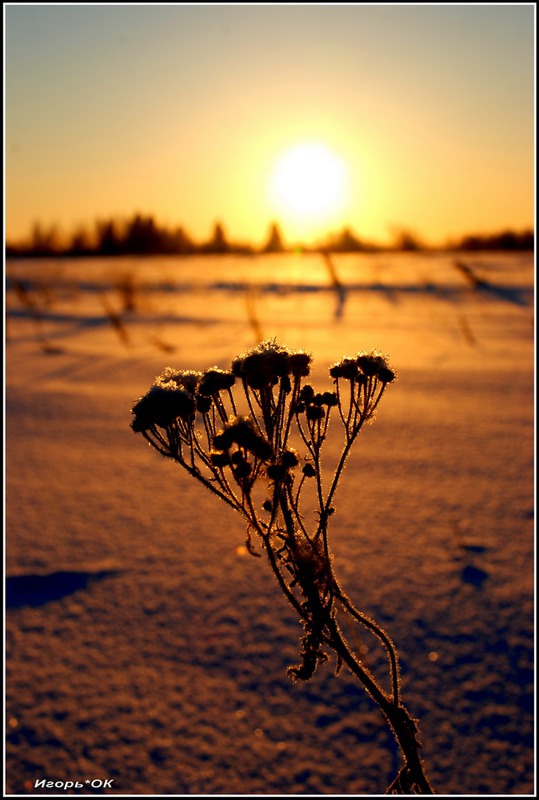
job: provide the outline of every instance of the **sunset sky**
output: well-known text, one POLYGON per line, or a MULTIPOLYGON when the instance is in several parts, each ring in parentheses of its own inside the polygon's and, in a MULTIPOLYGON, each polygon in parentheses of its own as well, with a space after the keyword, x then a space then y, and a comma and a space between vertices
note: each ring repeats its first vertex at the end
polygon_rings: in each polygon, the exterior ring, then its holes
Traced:
POLYGON ((216 221, 221 221, 230 240, 261 243, 272 221, 279 222, 286 241, 314 239, 349 226, 364 239, 390 240, 397 229, 408 229, 433 244, 464 234, 534 226, 534 5, 341 5, 337 4, 271 5, 43 5, 9 4, 5 7, 5 216, 7 241, 15 242, 27 236, 36 221, 71 233, 77 226, 113 216, 125 218, 137 212, 153 215, 162 225, 181 225, 198 241, 208 238, 216 221))

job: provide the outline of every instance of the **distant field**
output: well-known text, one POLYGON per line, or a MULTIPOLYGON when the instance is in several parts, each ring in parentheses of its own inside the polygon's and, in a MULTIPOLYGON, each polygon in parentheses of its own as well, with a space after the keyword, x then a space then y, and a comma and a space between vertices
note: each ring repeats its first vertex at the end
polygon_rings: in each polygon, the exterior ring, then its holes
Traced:
MULTIPOLYGON (((382 718, 349 674, 333 677, 334 664, 325 665, 310 683, 293 685, 285 676, 286 666, 297 662, 301 626, 272 582, 265 560, 245 556, 243 525, 227 507, 136 438, 130 429, 131 406, 167 364, 180 368, 228 367, 232 358, 266 337, 313 353, 313 385, 332 387, 327 367, 342 356, 376 348, 387 355, 399 378, 387 391, 373 425, 364 430, 338 492, 332 539, 336 569, 355 604, 384 624, 401 653, 405 704, 420 720, 428 774, 438 794, 532 794, 534 787, 534 254, 446 253, 331 256, 274 256, 8 261, 6 269, 7 732, 6 780, 9 794, 51 794, 51 788, 35 790, 35 781, 113 781, 95 794, 377 794, 394 778, 398 755, 382 718)), ((375 672, 384 666, 380 652, 367 640, 362 643, 365 661, 375 672)))

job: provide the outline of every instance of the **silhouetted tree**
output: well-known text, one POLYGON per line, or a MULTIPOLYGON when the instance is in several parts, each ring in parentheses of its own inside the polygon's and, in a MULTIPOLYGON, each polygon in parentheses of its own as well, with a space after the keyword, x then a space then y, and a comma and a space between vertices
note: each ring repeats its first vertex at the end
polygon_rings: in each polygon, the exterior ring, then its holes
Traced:
POLYGON ((192 240, 185 231, 183 227, 179 226, 169 234, 167 239, 168 245, 167 252, 177 254, 191 254, 195 252, 196 248, 192 240))
POLYGON ((207 253, 220 254, 228 253, 230 250, 230 246, 227 241, 222 223, 217 222, 214 226, 212 238, 204 245, 202 245, 202 251, 207 253))
POLYGON ((113 219, 103 221, 98 221, 96 226, 97 230, 96 236, 97 242, 96 248, 99 255, 116 255, 120 253, 122 248, 120 238, 117 230, 117 226, 113 219))
POLYGON ((455 249, 460 250, 534 250, 534 232, 529 230, 518 233, 514 231, 507 230, 497 234, 485 235, 470 235, 463 237, 457 245, 455 249))
MULTIPOLYGON (((197 253, 217 254, 221 253, 254 254, 258 252, 281 252, 286 250, 278 224, 274 222, 270 224, 266 241, 260 250, 247 243, 230 243, 227 239, 221 222, 215 223, 210 240, 200 245, 195 244, 180 225, 172 230, 157 225, 153 217, 137 214, 124 225, 113 219, 102 220, 95 223, 95 233, 90 236, 84 226, 80 226, 68 242, 61 242, 59 233, 55 225, 47 229, 35 222, 27 242, 5 242, 6 257, 46 257, 95 255, 112 256, 126 253, 150 255, 155 254, 170 254, 187 255, 197 253)), ((502 231, 495 234, 473 234, 446 243, 441 249, 457 251, 462 250, 479 250, 534 251, 534 233, 533 229, 519 232, 511 230, 502 231)), ((313 246, 298 244, 296 248, 304 252, 375 252, 389 249, 376 243, 369 243, 357 237, 349 227, 344 227, 341 232, 328 236, 326 240, 313 246)), ((397 229, 394 233, 394 243, 388 248, 394 250, 418 251, 426 248, 417 236, 405 229, 397 229)))
POLYGON ((162 238, 158 230, 154 220, 151 216, 145 217, 137 213, 128 224, 125 237, 124 248, 126 252, 136 254, 152 254, 163 252, 162 238))
POLYGON ((394 238, 394 242, 392 248, 399 251, 415 252, 424 249, 424 246, 416 235, 410 231, 405 229, 395 231, 394 238))
POLYGON ((67 255, 76 257, 89 255, 92 251, 92 245, 90 240, 90 236, 87 230, 84 226, 81 226, 76 229, 72 236, 66 252, 67 255))
POLYGON ((335 237, 331 241, 329 249, 339 252, 355 252, 363 250, 364 247, 360 239, 356 237, 356 236, 350 228, 346 227, 335 237))
POLYGON ((279 253, 285 250, 280 229, 277 223, 271 223, 266 244, 262 247, 262 252, 267 253, 279 253))
POLYGON ((39 223, 34 223, 32 230, 30 246, 30 251, 33 256, 49 256, 57 254, 59 249, 58 238, 58 232, 55 226, 52 226, 48 229, 43 229, 39 223))

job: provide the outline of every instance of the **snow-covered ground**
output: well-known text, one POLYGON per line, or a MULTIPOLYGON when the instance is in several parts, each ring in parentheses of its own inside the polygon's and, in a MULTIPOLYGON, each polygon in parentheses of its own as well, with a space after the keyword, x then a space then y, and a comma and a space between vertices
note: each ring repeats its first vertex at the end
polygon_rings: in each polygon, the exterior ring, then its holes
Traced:
MULTIPOLYGON (((7 732, 6 785, 9 794, 65 794, 64 788, 36 787, 36 781, 81 782, 83 792, 135 795, 382 794, 400 764, 394 743, 378 710, 349 674, 333 675, 334 663, 323 665, 310 683, 292 685, 284 671, 297 661, 301 626, 275 584, 265 561, 245 554, 243 521, 170 461, 163 459, 130 430, 131 406, 166 365, 188 369, 229 366, 232 358, 267 337, 314 354, 313 384, 330 389, 327 367, 342 356, 376 348, 386 354, 399 376, 384 397, 374 424, 363 430, 339 488, 332 532, 336 571, 354 602, 386 627, 401 655, 404 703, 420 722, 427 771, 437 794, 532 794, 534 790, 534 260, 532 254, 395 254, 332 256, 333 274, 322 256, 223 257, 11 262, 7 264, 6 391, 7 732)), ((359 643, 366 664, 383 676, 384 660, 367 637, 359 643)))

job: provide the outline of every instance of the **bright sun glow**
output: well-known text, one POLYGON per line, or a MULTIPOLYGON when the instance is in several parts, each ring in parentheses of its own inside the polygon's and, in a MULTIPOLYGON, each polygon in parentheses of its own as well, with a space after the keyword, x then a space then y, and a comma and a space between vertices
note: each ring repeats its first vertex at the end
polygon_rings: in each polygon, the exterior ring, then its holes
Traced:
POLYGON ((276 163, 272 177, 271 186, 272 199, 276 207, 287 215, 305 219, 315 217, 319 219, 328 217, 344 206, 346 199, 346 171, 343 163, 324 145, 316 143, 305 143, 296 146, 283 154, 276 163))

